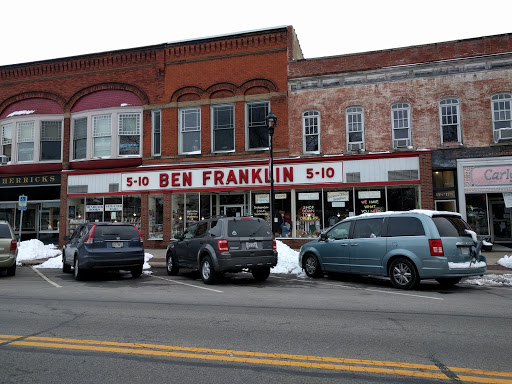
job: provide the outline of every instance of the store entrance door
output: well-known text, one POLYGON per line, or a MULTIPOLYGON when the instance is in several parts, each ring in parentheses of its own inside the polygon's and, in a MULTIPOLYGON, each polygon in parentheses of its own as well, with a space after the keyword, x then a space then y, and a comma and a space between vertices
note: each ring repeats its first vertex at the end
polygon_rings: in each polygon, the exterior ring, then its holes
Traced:
POLYGON ((511 208, 506 208, 503 200, 490 200, 491 208, 492 226, 494 234, 494 242, 504 242, 508 243, 512 242, 511 223, 511 208))
POLYGON ((228 217, 239 217, 244 216, 244 206, 242 205, 225 205, 221 207, 224 215, 228 217))

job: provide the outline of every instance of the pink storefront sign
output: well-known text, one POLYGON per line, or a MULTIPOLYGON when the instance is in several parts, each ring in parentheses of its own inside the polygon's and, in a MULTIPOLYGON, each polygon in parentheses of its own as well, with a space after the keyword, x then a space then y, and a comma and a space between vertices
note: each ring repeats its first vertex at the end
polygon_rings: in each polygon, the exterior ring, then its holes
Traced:
POLYGON ((465 172, 465 186, 495 186, 512 185, 512 165, 505 165, 501 166, 493 166, 471 167, 464 169, 470 172, 465 172))

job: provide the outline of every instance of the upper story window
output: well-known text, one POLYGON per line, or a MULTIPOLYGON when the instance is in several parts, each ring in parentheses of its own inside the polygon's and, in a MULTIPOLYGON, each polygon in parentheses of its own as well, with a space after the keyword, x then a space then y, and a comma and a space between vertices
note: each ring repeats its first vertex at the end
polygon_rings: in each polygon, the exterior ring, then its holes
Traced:
POLYGON ((411 146, 411 108, 409 103, 405 102, 394 103, 391 107, 392 131, 393 148, 400 148, 407 147, 411 146))
POLYGON ((303 128, 303 153, 320 153, 320 112, 313 110, 310 110, 303 112, 302 116, 303 128))
POLYGON ((87 156, 87 117, 83 118, 73 119, 73 139, 72 158, 73 160, 80 159, 85 159, 87 156))
POLYGON ((440 123, 441 135, 441 144, 452 143, 461 143, 460 116, 460 111, 459 100, 455 98, 445 98, 440 101, 439 106, 440 123))
POLYGON ((161 110, 153 110, 152 113, 152 156, 160 156, 161 154, 161 110))
POLYGON ((11 164, 47 161, 62 161, 63 109, 56 101, 42 98, 32 98, 18 101, 7 106, 0 116, 0 164, 11 164))
POLYGON ((118 127, 119 139, 119 155, 140 155, 141 129, 140 121, 141 117, 140 113, 123 113, 119 115, 118 127))
POLYGON ((112 141, 112 120, 111 115, 97 115, 93 117, 93 157, 108 157, 112 155, 111 143, 112 141))
POLYGON ((495 144, 500 141, 512 139, 512 93, 501 93, 492 96, 491 100, 492 104, 493 135, 495 144))
POLYGON ((220 105, 214 105, 211 107, 212 125, 212 140, 213 152, 233 152, 235 148, 234 144, 235 142, 234 108, 234 104, 224 104, 220 105))
POLYGON ((266 117, 268 114, 270 105, 269 101, 256 101, 254 102, 248 102, 245 104, 246 112, 246 130, 247 144, 246 142, 247 149, 267 149, 269 146, 269 138, 268 129, 266 125, 266 117))
POLYGON ((200 107, 194 107, 192 108, 181 108, 179 111, 179 131, 180 135, 179 139, 180 147, 180 154, 201 154, 201 120, 200 107))
POLYGON ((347 151, 365 150, 364 120, 364 111, 362 107, 350 107, 346 109, 346 123, 347 145, 347 151))

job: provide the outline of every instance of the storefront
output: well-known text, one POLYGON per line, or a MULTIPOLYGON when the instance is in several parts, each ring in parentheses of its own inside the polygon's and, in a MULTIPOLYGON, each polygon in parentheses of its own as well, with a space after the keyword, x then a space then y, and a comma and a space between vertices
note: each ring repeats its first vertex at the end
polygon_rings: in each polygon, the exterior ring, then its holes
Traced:
POLYGON ((459 193, 459 200, 461 208, 461 213, 479 237, 490 240, 495 243, 512 243, 511 220, 512 194, 512 157, 496 157, 494 158, 480 158, 457 160, 457 166, 459 193))
MULTIPOLYGON (((170 238, 182 232, 191 224, 200 219, 217 215, 236 216, 252 215, 263 218, 270 223, 269 167, 266 160, 247 162, 230 162, 221 167, 208 164, 194 165, 138 167, 118 172, 100 174, 83 171, 68 173, 68 234, 79 223, 85 221, 131 221, 138 226, 149 246, 163 247, 170 238)), ((290 238, 309 238, 317 236, 324 229, 347 217, 363 213, 390 210, 407 210, 421 207, 420 196, 419 155, 395 157, 379 155, 360 160, 346 159, 339 156, 326 159, 278 159, 274 161, 276 216, 275 236, 290 238)))
POLYGON ((60 222, 60 190, 61 178, 60 174, 38 174, 40 175, 4 176, 0 177, 0 220, 5 220, 9 222, 18 236, 19 235, 20 225, 20 211, 18 207, 19 196, 24 194, 27 198, 27 209, 23 211, 21 223, 21 240, 38 239, 46 243, 58 243, 60 222))

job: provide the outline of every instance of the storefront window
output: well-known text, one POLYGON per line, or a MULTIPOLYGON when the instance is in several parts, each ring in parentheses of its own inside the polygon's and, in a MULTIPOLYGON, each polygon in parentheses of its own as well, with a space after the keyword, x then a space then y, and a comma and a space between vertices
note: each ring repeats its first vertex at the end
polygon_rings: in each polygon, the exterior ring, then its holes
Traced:
POLYGON ((417 195, 418 195, 416 187, 406 187, 402 188, 388 188, 387 193, 387 197, 388 211, 405 211, 414 209, 419 208, 418 204, 417 195))
POLYGON ((123 208, 122 197, 105 197, 104 202, 104 221, 117 222, 123 220, 123 208))
POLYGON ((17 204, 13 203, 0 203, 0 220, 6 221, 10 223, 10 225, 14 228, 18 227, 17 226, 15 222, 16 221, 16 217, 15 213, 17 208, 17 204))
POLYGON ((185 228, 184 209, 184 194, 180 193, 173 193, 172 196, 172 230, 171 228, 173 238, 177 238, 181 234, 182 234, 185 228))
POLYGON ((297 192, 296 209, 297 215, 295 233, 294 232, 295 237, 314 237, 318 236, 321 230, 321 223, 323 219, 321 194, 320 190, 315 192, 297 192))
POLYGON ((291 192, 276 192, 275 195, 275 210, 277 218, 277 223, 274 219, 274 225, 277 235, 281 237, 292 237, 292 228, 291 205, 291 192))
POLYGON ((153 195, 149 195, 148 202, 148 206, 149 236, 149 240, 163 240, 163 194, 155 194, 153 195))
POLYGON ((122 221, 134 224, 140 231, 141 217, 141 200, 140 196, 134 195, 129 196, 123 196, 123 217, 122 221))
POLYGON ((91 198, 87 198, 86 201, 85 214, 85 218, 87 222, 103 222, 103 213, 104 209, 103 202, 103 197, 93 197, 91 198))
POLYGON ((84 222, 85 218, 84 213, 85 213, 84 206, 84 198, 68 198, 68 225, 69 225, 67 234, 71 235, 78 225, 84 222))
POLYGON ((214 205, 212 205, 212 201, 216 200, 214 196, 209 194, 203 194, 203 192, 200 196, 200 219, 202 220, 205 218, 211 217, 212 216, 212 212, 216 212, 213 209, 214 205))
POLYGON ((487 210, 487 199, 486 194, 472 194, 470 195, 466 195, 466 208, 467 222, 471 227, 473 231, 476 231, 477 235, 488 236, 489 232, 487 210))
POLYGON ((199 220, 199 193, 186 193, 186 225, 187 227, 191 225, 199 220))
POLYGON ((382 212, 386 211, 386 207, 385 190, 381 189, 372 189, 368 190, 355 190, 355 214, 358 215, 368 213, 382 212))
POLYGON ((324 228, 331 227, 339 221, 344 219, 349 216, 353 211, 353 197, 352 190, 332 190, 328 191, 324 191, 324 228))

